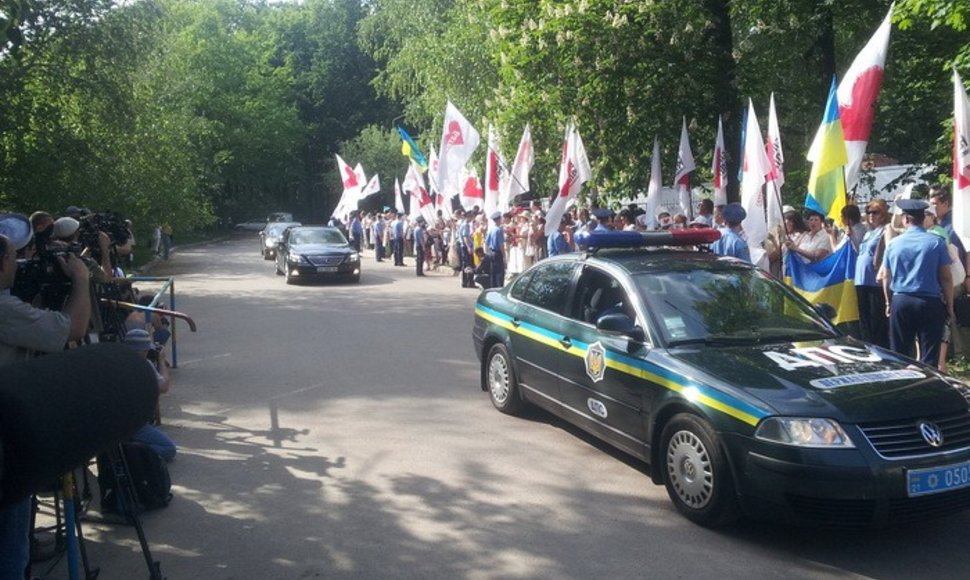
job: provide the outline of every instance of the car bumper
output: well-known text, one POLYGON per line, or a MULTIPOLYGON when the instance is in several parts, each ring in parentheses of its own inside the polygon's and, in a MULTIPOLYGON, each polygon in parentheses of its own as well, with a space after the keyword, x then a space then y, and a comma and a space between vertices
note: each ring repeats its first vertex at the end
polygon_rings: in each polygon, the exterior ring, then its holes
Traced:
POLYGON ((322 279, 349 278, 361 275, 360 261, 345 263, 335 266, 323 267, 301 264, 288 264, 291 275, 304 280, 322 279))
POLYGON ((970 461, 970 450, 904 460, 886 460, 868 450, 800 450, 771 445, 741 436, 726 436, 725 441, 737 474, 738 492, 742 508, 749 517, 825 526, 876 527, 950 515, 970 508, 970 487, 911 497, 907 493, 907 473, 914 469, 944 467, 970 461))

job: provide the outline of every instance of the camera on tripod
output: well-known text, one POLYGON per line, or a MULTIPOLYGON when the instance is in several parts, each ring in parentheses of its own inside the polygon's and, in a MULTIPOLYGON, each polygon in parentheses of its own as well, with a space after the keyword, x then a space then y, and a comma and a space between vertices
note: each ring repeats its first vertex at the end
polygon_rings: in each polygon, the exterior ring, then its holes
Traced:
POLYGON ((82 244, 57 242, 51 240, 49 231, 40 233, 35 236, 35 251, 32 257, 26 259, 18 260, 14 286, 11 289, 11 294, 26 302, 33 303, 39 295, 41 306, 59 311, 70 294, 71 281, 61 268, 59 258, 67 259, 71 255, 79 257, 85 248, 82 244))

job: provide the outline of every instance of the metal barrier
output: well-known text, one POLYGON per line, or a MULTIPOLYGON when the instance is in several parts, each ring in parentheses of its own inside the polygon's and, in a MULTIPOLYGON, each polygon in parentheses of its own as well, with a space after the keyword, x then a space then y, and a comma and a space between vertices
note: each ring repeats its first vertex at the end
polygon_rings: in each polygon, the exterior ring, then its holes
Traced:
MULTIPOLYGON (((189 325, 190 331, 195 332, 196 328, 195 322, 187 314, 176 311, 175 277, 143 276, 133 276, 128 278, 131 282, 163 282, 162 288, 157 292, 149 305, 145 306, 120 302, 116 302, 117 306, 146 312, 146 321, 150 321, 151 314, 161 315, 183 320, 189 325), (168 293, 168 309, 163 309, 156 307, 166 292, 168 293)), ((177 327, 173 322, 171 329, 171 347, 172 367, 177 369, 177 327)))

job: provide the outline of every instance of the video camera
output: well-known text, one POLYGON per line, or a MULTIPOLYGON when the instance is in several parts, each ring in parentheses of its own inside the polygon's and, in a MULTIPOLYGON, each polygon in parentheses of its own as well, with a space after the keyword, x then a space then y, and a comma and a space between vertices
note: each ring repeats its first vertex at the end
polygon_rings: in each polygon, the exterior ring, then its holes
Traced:
POLYGON ((35 298, 40 297, 42 306, 59 311, 70 294, 71 281, 61 268, 58 258, 66 258, 71 255, 79 256, 85 247, 78 243, 65 243, 51 241, 51 229, 35 234, 35 254, 30 258, 17 261, 17 272, 11 294, 26 302, 34 302, 35 298))
POLYGON ((107 211, 88 214, 80 219, 78 241, 85 247, 90 249, 95 259, 100 260, 100 247, 99 238, 101 232, 107 234, 112 248, 126 244, 131 237, 131 233, 120 215, 114 212, 107 211))

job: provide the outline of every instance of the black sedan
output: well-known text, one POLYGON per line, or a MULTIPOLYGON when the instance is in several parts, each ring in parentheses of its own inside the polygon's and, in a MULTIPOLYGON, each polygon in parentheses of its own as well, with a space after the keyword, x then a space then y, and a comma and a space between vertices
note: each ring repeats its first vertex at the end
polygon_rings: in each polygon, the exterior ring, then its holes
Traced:
POLYGON ((259 232, 259 243, 261 256, 266 260, 275 260, 277 247, 283 233, 287 228, 302 225, 298 222, 270 222, 259 232))
POLYGON ((530 403, 547 410, 651 465, 652 481, 664 485, 674 505, 689 520, 715 526, 743 515, 824 525, 872 526, 951 514, 970 506, 970 387, 913 360, 840 334, 823 315, 782 283, 745 263, 703 251, 704 244, 719 237, 715 230, 687 230, 678 247, 671 233, 590 236, 591 250, 543 260, 501 289, 484 290, 477 301, 473 334, 475 350, 481 361, 481 386, 498 410, 514 414, 530 403), (648 247, 617 249, 637 242, 648 247))
POLYGON ((360 254, 352 248, 343 233, 336 228, 317 226, 299 226, 286 229, 277 247, 276 264, 276 273, 284 276, 287 284, 293 284, 299 281, 318 279, 332 279, 359 282, 361 271, 360 254))

